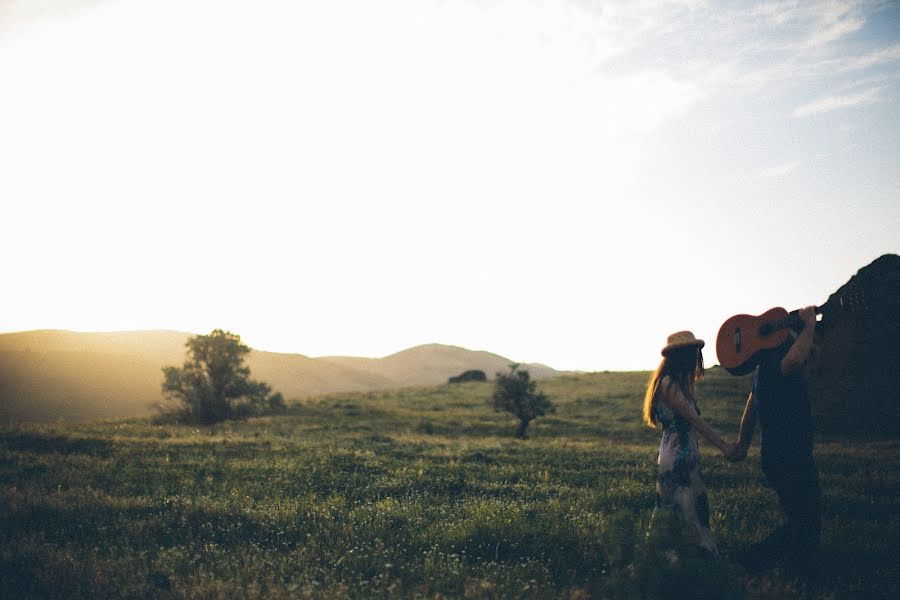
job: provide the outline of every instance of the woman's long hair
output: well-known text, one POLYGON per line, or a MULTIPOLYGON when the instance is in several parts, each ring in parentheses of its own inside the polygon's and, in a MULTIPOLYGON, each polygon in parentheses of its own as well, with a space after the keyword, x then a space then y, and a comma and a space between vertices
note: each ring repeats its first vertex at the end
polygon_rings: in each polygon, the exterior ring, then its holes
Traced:
POLYGON ((653 411, 653 404, 660 381, 668 375, 672 381, 676 383, 689 393, 693 393, 695 382, 703 378, 704 370, 702 351, 695 346, 689 346, 672 350, 664 355, 658 367, 649 380, 646 391, 643 406, 643 420, 648 426, 654 427, 658 424, 653 411))

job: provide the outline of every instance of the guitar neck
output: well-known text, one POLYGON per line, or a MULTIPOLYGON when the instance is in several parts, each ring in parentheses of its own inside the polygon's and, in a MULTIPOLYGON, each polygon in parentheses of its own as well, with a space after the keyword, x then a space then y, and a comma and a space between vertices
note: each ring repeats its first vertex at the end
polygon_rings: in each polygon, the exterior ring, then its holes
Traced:
MULTIPOLYGON (((863 310, 867 308, 866 299, 861 292, 854 291, 850 293, 839 296, 833 296, 823 305, 816 307, 815 311, 816 315, 829 313, 828 319, 831 313, 847 311, 863 310)), ((794 310, 782 319, 765 323, 760 330, 760 334, 767 335, 773 333, 778 330, 790 327, 799 330, 803 328, 803 323, 798 310, 794 310)))
MULTIPOLYGON (((803 322, 800 316, 799 309, 790 312, 785 318, 766 323, 761 329, 762 334, 767 335, 775 331, 787 328, 803 329, 803 322)), ((817 306, 814 312, 818 315, 824 313, 825 306, 817 306)))

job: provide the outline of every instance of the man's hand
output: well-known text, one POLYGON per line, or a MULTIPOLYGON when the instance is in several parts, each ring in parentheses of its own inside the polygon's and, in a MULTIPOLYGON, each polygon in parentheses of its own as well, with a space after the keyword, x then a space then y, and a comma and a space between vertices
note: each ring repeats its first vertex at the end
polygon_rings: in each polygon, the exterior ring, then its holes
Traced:
POLYGON ((807 306, 799 310, 799 315, 804 324, 805 328, 814 329, 817 321, 816 316, 816 306, 807 306))
POLYGON ((780 369, 782 374, 786 375, 795 371, 801 367, 807 360, 809 356, 813 340, 816 322, 815 306, 809 306, 800 309, 799 315, 804 324, 804 327, 781 362, 780 369))

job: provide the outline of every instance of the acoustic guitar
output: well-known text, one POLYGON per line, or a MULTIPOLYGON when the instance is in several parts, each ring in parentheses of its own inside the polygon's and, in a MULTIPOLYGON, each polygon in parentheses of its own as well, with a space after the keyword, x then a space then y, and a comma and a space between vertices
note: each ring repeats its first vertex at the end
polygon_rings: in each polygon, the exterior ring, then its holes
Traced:
MULTIPOLYGON (((757 316, 742 314, 735 315, 726 320, 720 328, 716 340, 716 350, 719 364, 734 375, 744 375, 750 373, 758 364, 761 354, 765 350, 777 348, 787 340, 790 334, 788 329, 802 330, 804 325, 799 315, 799 310, 788 312, 785 308, 775 307, 757 316)), ((861 293, 854 293, 846 296, 833 296, 823 305, 816 308, 816 314, 828 318, 831 313, 865 307, 861 293)))

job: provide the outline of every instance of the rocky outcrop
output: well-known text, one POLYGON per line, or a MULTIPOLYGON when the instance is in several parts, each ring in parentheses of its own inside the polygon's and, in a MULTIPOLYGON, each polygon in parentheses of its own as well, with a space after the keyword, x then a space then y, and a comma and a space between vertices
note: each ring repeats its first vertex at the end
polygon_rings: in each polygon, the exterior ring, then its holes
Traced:
POLYGON ((448 382, 449 384, 469 382, 471 381, 484 382, 488 380, 484 371, 476 369, 473 370, 467 370, 459 375, 448 378, 448 382))
POLYGON ((816 350, 808 365, 811 399, 817 427, 823 433, 848 433, 897 436, 900 432, 900 387, 897 382, 900 371, 900 255, 890 254, 881 257, 862 269, 829 298, 829 305, 836 305, 839 297, 850 301, 846 309, 838 309, 826 312, 817 329, 816 350))

